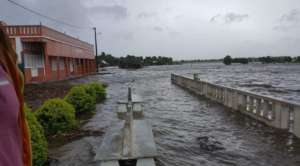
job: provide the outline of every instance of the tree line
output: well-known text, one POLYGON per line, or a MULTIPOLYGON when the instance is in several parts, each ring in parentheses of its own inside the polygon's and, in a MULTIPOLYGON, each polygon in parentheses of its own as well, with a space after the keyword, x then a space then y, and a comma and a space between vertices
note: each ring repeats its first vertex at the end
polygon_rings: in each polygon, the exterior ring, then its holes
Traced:
POLYGON ((300 63, 300 56, 296 57, 286 56, 279 56, 277 57, 267 56, 255 58, 233 58, 229 55, 228 55, 224 57, 223 62, 225 65, 229 65, 233 63, 249 64, 247 63, 252 62, 259 62, 264 64, 273 63, 300 63))
POLYGON ((100 56, 97 57, 97 63, 102 66, 118 66, 121 68, 142 68, 143 66, 160 65, 170 65, 174 64, 173 60, 171 57, 155 56, 150 56, 144 57, 140 56, 128 55, 124 57, 120 57, 120 58, 112 56, 111 54, 107 54, 104 52, 102 52, 100 56))

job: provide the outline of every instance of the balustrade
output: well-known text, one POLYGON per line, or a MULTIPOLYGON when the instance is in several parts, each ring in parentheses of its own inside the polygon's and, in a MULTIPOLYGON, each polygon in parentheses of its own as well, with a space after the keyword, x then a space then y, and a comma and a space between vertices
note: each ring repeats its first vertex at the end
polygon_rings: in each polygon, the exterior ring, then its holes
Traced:
POLYGON ((194 75, 194 78, 192 79, 185 77, 172 74, 171 78, 172 82, 191 91, 197 91, 197 93, 212 100, 222 104, 234 110, 237 110, 248 115, 271 126, 278 128, 285 129, 299 137, 300 137, 300 105, 283 100, 267 96, 257 94, 250 92, 211 83, 199 79, 198 75, 194 75))

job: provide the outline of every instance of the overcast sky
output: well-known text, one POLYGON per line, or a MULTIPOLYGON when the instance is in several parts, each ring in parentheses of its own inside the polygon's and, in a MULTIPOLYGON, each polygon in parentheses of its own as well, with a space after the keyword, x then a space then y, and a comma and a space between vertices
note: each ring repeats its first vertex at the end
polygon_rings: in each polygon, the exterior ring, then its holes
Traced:
MULTIPOLYGON (((271 56, 279 56, 283 55, 300 56, 300 0, 13 0, 41 13, 72 24, 85 27, 97 27, 97 30, 102 34, 98 36, 99 42, 99 50, 109 53, 115 56, 124 56, 128 54, 139 56, 168 56, 178 59, 200 59, 223 58, 227 53, 234 57, 271 56)), ((3 20, 9 24, 39 24, 39 22, 67 33, 86 41, 93 43, 92 29, 78 29, 69 27, 43 18, 30 13, 9 3, 7 0, 0 0, 0 20, 3 20)))

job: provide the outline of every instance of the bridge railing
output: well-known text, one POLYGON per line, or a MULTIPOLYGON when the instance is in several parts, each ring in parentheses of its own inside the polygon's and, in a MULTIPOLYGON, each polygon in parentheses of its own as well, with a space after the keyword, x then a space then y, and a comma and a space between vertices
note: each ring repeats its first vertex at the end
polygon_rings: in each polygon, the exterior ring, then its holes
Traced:
POLYGON ((234 111, 238 111, 262 122, 268 125, 273 127, 287 130, 292 133, 298 137, 300 137, 300 104, 273 97, 263 95, 259 95, 252 92, 224 86, 215 84, 210 82, 200 80, 197 74, 194 74, 194 78, 190 78, 173 74, 171 76, 171 81, 175 84, 194 93, 208 98, 227 107, 232 109, 234 111))

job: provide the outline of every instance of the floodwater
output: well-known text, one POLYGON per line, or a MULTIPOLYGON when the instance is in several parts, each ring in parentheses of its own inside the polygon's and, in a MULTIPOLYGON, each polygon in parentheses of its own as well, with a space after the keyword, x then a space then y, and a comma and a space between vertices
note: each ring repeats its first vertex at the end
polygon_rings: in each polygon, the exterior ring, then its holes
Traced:
MULTIPOLYGON (((151 120, 159 155, 156 159, 157 166, 224 166, 300 166, 300 140, 285 132, 268 127, 256 121, 238 113, 233 113, 221 106, 204 98, 198 97, 170 83, 170 73, 183 74, 190 77, 194 73, 200 73, 200 78, 216 83, 239 88, 296 102, 300 102, 300 65, 264 65, 258 64, 225 66, 221 64, 187 64, 183 65, 148 67, 138 70, 123 70, 115 68, 108 68, 105 75, 94 75, 77 80, 73 82, 87 82, 93 80, 100 80, 108 84, 108 98, 105 103, 98 106, 96 115, 82 128, 86 130, 99 130, 104 131, 117 120, 115 112, 117 108, 117 101, 126 98, 128 85, 133 87, 133 92, 142 96, 145 102, 144 109, 147 118, 151 120)), ((56 149, 50 149, 51 165, 96 165, 93 161, 95 150, 101 143, 103 136, 87 136, 56 149)))

